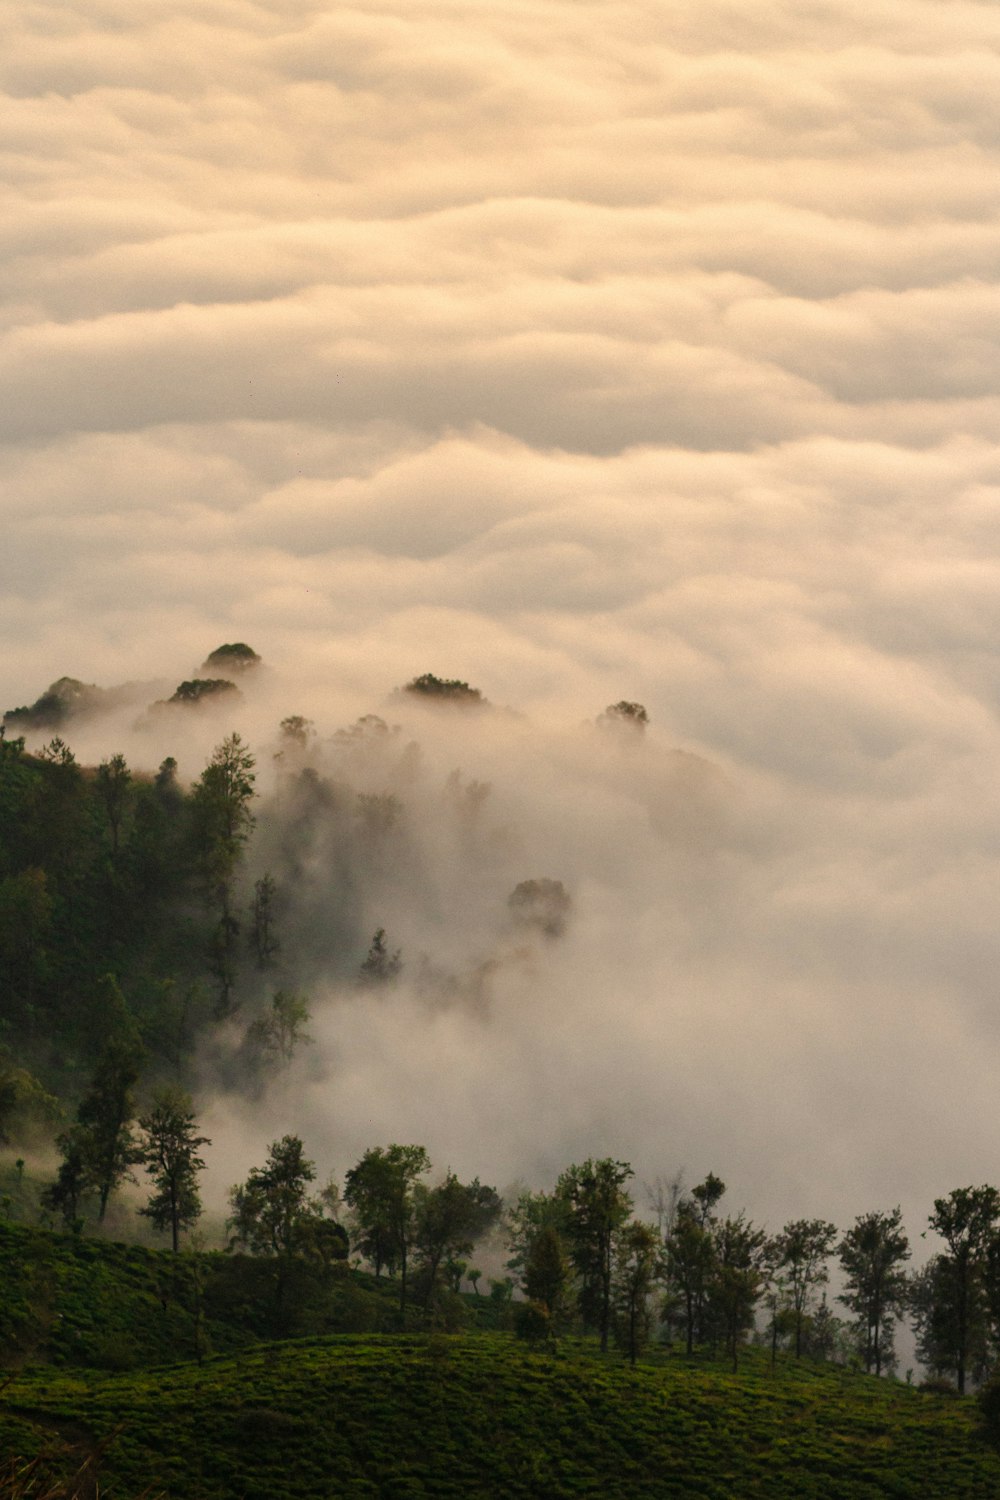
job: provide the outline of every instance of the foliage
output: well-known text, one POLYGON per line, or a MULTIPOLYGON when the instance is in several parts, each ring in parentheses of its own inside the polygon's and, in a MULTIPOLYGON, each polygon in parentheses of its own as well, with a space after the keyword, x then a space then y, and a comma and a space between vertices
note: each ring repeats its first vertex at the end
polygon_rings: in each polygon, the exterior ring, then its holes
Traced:
POLYGON ((286 1064, 290 1062, 298 1044, 311 1042, 311 1038, 304 1029, 310 1018, 309 1002, 306 997, 290 991, 278 990, 272 997, 269 1010, 250 1025, 247 1032, 247 1042, 262 1058, 286 1064))
POLYGON ((476 1243, 486 1235, 500 1217, 502 1202, 496 1190, 480 1183, 477 1177, 471 1184, 462 1184, 450 1170, 442 1183, 433 1187, 417 1182, 413 1188, 414 1210, 413 1243, 422 1284, 424 1306, 429 1306, 434 1296, 442 1264, 451 1258, 469 1254, 476 1243))
POLYGON ((367 954, 359 972, 359 983, 366 987, 379 987, 389 984, 397 978, 402 968, 401 950, 390 953, 386 943, 385 929, 380 927, 376 930, 367 954))
POLYGON ((152 1108, 138 1120, 141 1136, 136 1156, 153 1180, 154 1192, 145 1206, 139 1210, 160 1230, 170 1230, 173 1252, 178 1252, 180 1230, 192 1228, 201 1214, 202 1208, 197 1185, 197 1173, 205 1167, 204 1159, 198 1154, 200 1147, 211 1144, 207 1138, 195 1134, 195 1118, 191 1098, 176 1086, 165 1086, 154 1094, 152 1108))
POLYGON ((313 1500, 320 1495, 421 1495, 458 1500, 530 1500, 602 1494, 616 1500, 685 1500, 696 1495, 719 1500, 876 1500, 992 1500, 1000 1490, 1000 1457, 975 1439, 976 1410, 968 1403, 927 1396, 898 1383, 847 1375, 829 1366, 780 1365, 775 1375, 749 1355, 738 1377, 713 1364, 639 1362, 634 1370, 564 1346, 556 1358, 501 1336, 362 1336, 305 1340, 172 1368, 74 1380, 52 1375, 21 1375, 0 1401, 0 1418, 21 1441, 51 1442, 54 1424, 107 1441, 102 1480, 112 1494, 135 1495, 152 1485, 189 1500, 313 1500))
POLYGON ((265 1166, 251 1169, 244 1184, 234 1186, 230 1194, 232 1243, 245 1244, 252 1253, 288 1258, 301 1248, 310 1222, 317 1211, 308 1194, 308 1185, 316 1179, 314 1164, 305 1158, 302 1140, 295 1135, 287 1135, 270 1145, 265 1166))
POLYGON ((953 1190, 946 1198, 936 1199, 928 1225, 946 1242, 946 1251, 934 1257, 914 1283, 912 1302, 916 1313, 919 1355, 935 1373, 954 1372, 959 1394, 964 1394, 968 1374, 980 1375, 985 1365, 989 1332, 989 1302, 986 1284, 989 1246, 996 1236, 1000 1213, 1000 1192, 986 1185, 953 1190))
POLYGON ((585 1322, 598 1330, 602 1352, 607 1350, 611 1323, 613 1246, 615 1235, 628 1218, 633 1203, 624 1185, 634 1173, 627 1163, 605 1158, 571 1166, 559 1178, 556 1191, 565 1202, 566 1211, 563 1229, 571 1261, 579 1278, 578 1305, 585 1322))
POLYGON ((846 1232, 839 1246, 840 1263, 844 1274, 844 1290, 838 1298, 854 1315, 866 1372, 880 1375, 884 1367, 892 1367, 894 1318, 905 1309, 908 1293, 908 1283, 904 1265, 910 1254, 908 1239, 902 1228, 902 1210, 898 1207, 890 1211, 873 1211, 857 1217, 851 1229, 846 1232))
POLYGON ((468 683, 457 679, 442 679, 431 673, 426 673, 413 679, 405 685, 404 691, 413 695, 435 701, 466 706, 485 706, 486 702, 480 690, 470 687, 468 683))
POLYGON ((816 1288, 825 1285, 829 1278, 827 1263, 837 1239, 837 1229, 834 1224, 818 1219, 801 1219, 786 1224, 774 1242, 773 1249, 776 1271, 784 1273, 793 1320, 795 1355, 801 1357, 804 1325, 816 1288))
POLYGON ((427 1152, 422 1146, 393 1144, 385 1148, 370 1148, 345 1177, 344 1200, 353 1211, 357 1230, 357 1246, 373 1266, 377 1278, 384 1267, 400 1273, 399 1306, 401 1316, 405 1314, 409 1255, 414 1235, 414 1190, 417 1180, 431 1168, 427 1152))
POLYGON ((571 899, 562 882, 544 877, 520 882, 508 897, 508 907, 515 921, 525 926, 536 928, 547 938, 557 938, 564 935, 572 906, 571 899))

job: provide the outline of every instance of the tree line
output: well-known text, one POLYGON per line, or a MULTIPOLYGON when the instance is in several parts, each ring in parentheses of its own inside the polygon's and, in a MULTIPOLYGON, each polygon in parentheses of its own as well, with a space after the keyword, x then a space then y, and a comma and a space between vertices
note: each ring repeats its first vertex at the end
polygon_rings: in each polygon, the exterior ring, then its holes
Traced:
MULTIPOLYGON (((266 1161, 231 1189, 228 1246, 272 1261, 279 1309, 296 1262, 341 1269, 351 1255, 378 1279, 395 1278, 401 1322, 411 1307, 434 1313, 465 1282, 477 1287, 482 1274, 467 1259, 484 1239, 505 1247, 507 1276, 491 1279, 492 1300, 506 1304, 521 1336, 548 1345, 578 1325, 594 1334, 604 1352, 613 1340, 634 1363, 655 1333, 689 1354, 702 1347, 724 1350, 736 1370, 742 1346, 752 1336, 800 1356, 853 1362, 876 1376, 896 1371, 895 1333, 901 1318, 913 1321, 919 1358, 933 1375, 952 1378, 959 1394, 984 1380, 1000 1360, 1000 1192, 989 1186, 958 1189, 936 1201, 927 1225, 945 1245, 916 1274, 908 1271, 911 1249, 899 1208, 866 1211, 845 1232, 823 1219, 797 1219, 772 1234, 741 1212, 724 1211, 725 1183, 713 1173, 688 1190, 679 1179, 647 1196, 655 1221, 635 1213, 631 1165, 606 1157, 568 1166, 550 1191, 521 1191, 508 1203, 477 1178, 465 1184, 451 1171, 430 1184, 431 1163, 424 1146, 394 1144, 369 1149, 345 1175, 342 1192, 331 1182, 317 1192, 316 1171, 299 1136, 287 1135, 271 1144, 266 1161), (826 1291, 834 1263, 840 1272, 839 1315, 831 1308, 826 1291)), ((150 1183, 148 1200, 138 1210, 179 1249, 181 1235, 195 1226, 203 1210, 197 1183, 209 1142, 199 1131, 191 1098, 176 1087, 160 1087, 133 1127, 129 1100, 105 1112, 84 1100, 76 1133, 63 1138, 63 1163, 43 1201, 79 1234, 87 1194, 102 1217, 110 1194, 142 1167, 150 1183)))

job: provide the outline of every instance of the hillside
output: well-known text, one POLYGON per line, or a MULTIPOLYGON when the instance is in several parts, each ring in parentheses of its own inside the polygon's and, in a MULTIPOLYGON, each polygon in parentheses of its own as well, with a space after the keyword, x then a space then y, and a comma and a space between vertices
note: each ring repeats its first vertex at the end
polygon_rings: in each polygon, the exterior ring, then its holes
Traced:
POLYGON ((0 1432, 5 1448, 45 1450, 67 1471, 98 1441, 108 1444, 101 1462, 102 1494, 124 1500, 147 1490, 179 1500, 287 1500, 337 1496, 529 1497, 585 1495, 671 1497, 832 1497, 842 1500, 992 1500, 1000 1491, 1000 1459, 977 1441, 972 1405, 821 1366, 759 1368, 734 1377, 718 1367, 670 1359, 632 1371, 576 1349, 553 1356, 529 1352, 506 1335, 346 1336, 273 1345, 205 1363, 116 1375, 21 1374, 2 1392, 0 1432))

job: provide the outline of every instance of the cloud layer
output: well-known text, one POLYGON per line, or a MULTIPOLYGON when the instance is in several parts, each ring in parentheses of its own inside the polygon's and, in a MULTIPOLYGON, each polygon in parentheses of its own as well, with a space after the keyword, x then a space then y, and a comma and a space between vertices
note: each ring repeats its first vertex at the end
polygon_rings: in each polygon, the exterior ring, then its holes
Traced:
MULTIPOLYGON (((449 1118, 432 1144, 486 1172, 537 1172, 590 1148, 634 1157, 647 1176, 680 1164, 732 1173, 748 1201, 775 1213, 863 1211, 879 1198, 916 1205, 960 1183, 995 1177, 996 935, 1000 481, 1000 24, 993 4, 907 0, 751 7, 728 2, 319 4, 319 0, 201 0, 156 7, 64 0, 10 8, 0 24, 3 181, 0 199, 1 706, 29 701, 61 673, 103 683, 185 675, 220 640, 249 639, 275 669, 274 712, 306 711, 331 731, 422 670, 468 678, 539 725, 536 749, 463 749, 525 827, 544 827, 581 891, 582 920, 562 965, 520 979, 488 1050, 468 1017, 429 1022, 426 1070, 444 1056, 449 1118), (562 735, 621 696, 648 705, 662 767, 594 800, 589 762, 562 760, 562 735), (711 762, 727 785, 726 834, 691 833, 668 752, 676 745, 711 762), (544 1110, 546 1081, 561 1070, 569 1084, 544 1110)), ((343 1035, 332 1011, 321 1042, 344 1082, 312 1127, 352 1140, 359 1111, 386 1135, 425 1131, 426 1080, 388 1017, 343 1035)))

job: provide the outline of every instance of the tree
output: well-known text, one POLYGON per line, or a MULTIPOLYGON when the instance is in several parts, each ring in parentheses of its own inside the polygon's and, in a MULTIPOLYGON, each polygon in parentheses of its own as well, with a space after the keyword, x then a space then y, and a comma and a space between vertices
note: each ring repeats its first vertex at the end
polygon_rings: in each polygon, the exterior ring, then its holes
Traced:
POLYGON ((98 792, 106 814, 112 842, 112 856, 116 861, 119 853, 121 828, 128 800, 128 792, 132 777, 123 755, 119 753, 98 766, 96 779, 98 792))
POLYGON ((316 1175, 313 1163, 305 1158, 303 1144, 299 1136, 287 1135, 271 1144, 265 1166, 251 1169, 245 1182, 232 1188, 230 1192, 232 1243, 244 1244, 253 1254, 274 1256, 287 1261, 300 1248, 309 1222, 317 1210, 308 1195, 308 1187, 316 1175))
POLYGON ((573 1165, 560 1176, 556 1190, 566 1204, 565 1233, 570 1259, 580 1279, 578 1302, 584 1321, 599 1331, 601 1352, 607 1351, 611 1319, 613 1243, 616 1232, 628 1220, 633 1201, 623 1185, 634 1174, 630 1165, 610 1159, 588 1160, 581 1165, 573 1165))
POLYGON ((243 697, 234 683, 226 678, 197 678, 181 682, 166 703, 187 706, 201 705, 206 702, 217 702, 222 698, 230 699, 243 697))
POLYGON ((296 1046, 312 1040, 304 1029, 311 1016, 307 998, 290 991, 278 990, 272 998, 270 1010, 251 1024, 247 1031, 247 1041, 263 1056, 288 1064, 291 1060, 296 1046))
POLYGON ((202 873, 211 906, 216 914, 216 924, 210 945, 209 957, 218 985, 217 1012, 223 1018, 233 1010, 232 994, 235 983, 235 955, 239 924, 233 914, 233 883, 237 866, 255 820, 250 805, 254 793, 255 759, 235 732, 218 745, 193 792, 192 800, 202 873))
POLYGON ((558 1332, 567 1312, 571 1270, 562 1238, 555 1226, 548 1223, 533 1236, 523 1267, 522 1287, 528 1301, 544 1311, 546 1334, 550 1338, 558 1332))
POLYGON ((650 1296, 662 1269, 662 1242, 657 1230, 652 1226, 634 1219, 619 1230, 614 1242, 612 1291, 617 1341, 627 1354, 632 1367, 648 1339, 650 1324, 650 1296))
POLYGON ((98 1061, 90 1088, 80 1104, 77 1113, 78 1130, 72 1133, 73 1144, 81 1151, 86 1185, 97 1192, 99 1204, 98 1222, 103 1222, 110 1196, 124 1180, 133 1180, 132 1167, 136 1161, 136 1142, 131 1128, 136 1112, 134 1087, 139 1077, 142 1052, 137 1031, 124 998, 113 976, 107 974, 101 982, 101 1013, 107 1027, 105 1044, 98 1061))
POLYGON ((245 642, 225 643, 212 651, 202 664, 200 670, 207 672, 214 671, 227 672, 240 676, 261 664, 261 657, 245 642))
POLYGON ((385 929, 380 927, 376 930, 366 957, 359 971, 359 982, 366 987, 380 987, 388 984, 397 978, 402 968, 401 950, 390 953, 385 940, 386 936, 385 929))
POLYGON ((430 673, 426 673, 406 683, 404 692, 433 701, 460 705, 464 707, 484 707, 487 702, 480 690, 470 687, 468 683, 457 679, 441 679, 430 673))
POLYGON ((545 877, 520 882, 509 896, 507 904, 513 918, 520 926, 533 928, 541 932, 545 937, 554 939, 562 936, 565 932, 572 905, 571 899, 562 882, 545 877))
POLYGON ((845 1289, 838 1298, 854 1316, 866 1372, 879 1375, 892 1358, 894 1318, 902 1312, 907 1300, 908 1279, 903 1265, 910 1256, 908 1239, 902 1228, 902 1210, 897 1206, 893 1211, 873 1211, 857 1217, 852 1228, 845 1233, 838 1249, 845 1289))
POLYGON ((198 1148, 211 1144, 208 1139, 195 1134, 195 1118, 191 1098, 179 1088, 167 1086, 155 1092, 151 1110, 138 1120, 141 1135, 137 1156, 153 1180, 154 1192, 140 1213, 149 1218, 157 1229, 170 1231, 173 1251, 178 1252, 180 1230, 191 1228, 203 1211, 197 1185, 197 1175, 205 1165, 198 1148))
POLYGON ((42 1200, 44 1206, 60 1214, 69 1229, 79 1229, 81 1220, 80 1212, 87 1185, 87 1177, 79 1126, 58 1136, 57 1143, 62 1159, 57 1172, 56 1181, 43 1191, 42 1200))
POLYGON ((0 1146, 9 1146, 14 1137, 55 1123, 60 1117, 59 1101, 47 1092, 29 1071, 18 1066, 4 1048, 0 1048, 0 1146))
POLYGON ((276 935, 274 911, 276 884, 268 872, 254 883, 254 895, 250 907, 250 929, 248 938, 258 969, 264 970, 270 967, 281 945, 276 935))
POLYGON ((471 1253, 474 1244, 485 1235, 498 1219, 502 1209, 502 1201, 494 1188, 480 1184, 478 1178, 464 1186, 450 1170, 443 1182, 432 1188, 418 1182, 414 1188, 414 1226, 413 1241, 425 1283, 424 1304, 429 1305, 436 1283, 442 1261, 471 1253))
POLYGON ((954 1189, 946 1198, 936 1199, 928 1224, 945 1242, 947 1251, 935 1257, 925 1270, 918 1293, 917 1304, 921 1356, 936 1370, 954 1370, 959 1393, 964 1395, 968 1370, 981 1359, 988 1329, 988 1311, 985 1282, 988 1248, 1000 1220, 1000 1195, 994 1187, 954 1189))
POLYGON ((793 1319, 795 1357, 801 1358, 803 1327, 815 1289, 827 1283, 829 1275, 826 1263, 833 1251, 837 1235, 836 1226, 826 1221, 802 1219, 788 1223, 776 1238, 775 1247, 777 1270, 786 1272, 786 1280, 793 1319))
POLYGON ((345 1177, 344 1200, 353 1209, 359 1232, 358 1246, 375 1267, 377 1276, 383 1266, 400 1272, 400 1315, 405 1316, 409 1251, 412 1245, 414 1221, 414 1185, 431 1166, 423 1146, 393 1144, 385 1148, 370 1148, 345 1177))
POLYGON ((677 1208, 674 1225, 665 1242, 665 1260, 668 1283, 668 1317, 683 1327, 687 1355, 692 1355, 696 1340, 703 1336, 704 1307, 706 1292, 715 1261, 715 1247, 710 1229, 702 1223, 691 1199, 682 1199, 677 1208))
POLYGON ((755 1308, 764 1284, 768 1244, 766 1234, 740 1213, 715 1224, 712 1231, 714 1259, 707 1297, 709 1317, 721 1333, 731 1358, 733 1372, 737 1372, 739 1347, 744 1334, 753 1326, 755 1308))
POLYGON ((706 1338, 706 1298, 709 1281, 715 1262, 715 1247, 712 1230, 716 1222, 714 1211, 725 1192, 725 1183, 711 1171, 704 1181, 673 1203, 673 1226, 665 1241, 668 1293, 666 1301, 668 1321, 680 1321, 684 1329, 687 1354, 692 1354, 695 1343, 706 1338), (677 1318, 678 1306, 681 1316, 677 1318))
POLYGON ((638 734, 643 733, 649 722, 649 717, 645 708, 641 703, 625 700, 621 700, 607 708, 597 721, 600 728, 629 731, 638 734))

